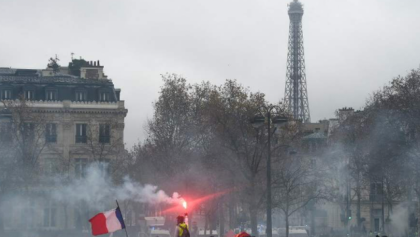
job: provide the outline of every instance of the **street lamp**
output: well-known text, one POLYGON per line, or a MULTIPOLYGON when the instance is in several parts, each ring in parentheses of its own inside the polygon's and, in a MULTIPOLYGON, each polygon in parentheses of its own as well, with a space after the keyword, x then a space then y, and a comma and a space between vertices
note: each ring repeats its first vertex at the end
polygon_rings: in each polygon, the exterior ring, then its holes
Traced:
POLYGON ((275 129, 279 126, 286 124, 288 122, 288 118, 283 116, 277 116, 272 119, 272 112, 275 107, 275 106, 271 105, 262 107, 263 113, 262 115, 258 115, 253 118, 252 124, 255 128, 259 128, 263 126, 263 125, 267 125, 268 141, 267 139, 268 144, 267 167, 267 221, 266 237, 272 237, 272 201, 271 178, 271 135, 272 137, 271 127, 272 123, 275 127, 275 129))

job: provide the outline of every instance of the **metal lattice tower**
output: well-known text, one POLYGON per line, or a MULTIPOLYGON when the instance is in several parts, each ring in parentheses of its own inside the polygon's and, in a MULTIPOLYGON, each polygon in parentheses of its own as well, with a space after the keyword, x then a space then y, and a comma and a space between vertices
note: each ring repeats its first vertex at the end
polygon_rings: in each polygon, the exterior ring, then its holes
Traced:
POLYGON ((303 122, 310 122, 310 115, 308 97, 306 81, 304 52, 302 26, 303 6, 298 0, 295 0, 289 4, 288 14, 290 19, 288 52, 287 61, 287 68, 285 92, 285 103, 289 111, 295 119, 301 120, 303 122))

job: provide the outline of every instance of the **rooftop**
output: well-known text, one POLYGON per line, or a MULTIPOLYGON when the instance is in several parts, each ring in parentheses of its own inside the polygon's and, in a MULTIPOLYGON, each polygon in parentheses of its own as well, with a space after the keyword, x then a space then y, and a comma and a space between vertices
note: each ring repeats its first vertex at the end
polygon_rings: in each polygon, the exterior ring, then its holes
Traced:
POLYGON ((0 73, 0 82, 26 83, 37 84, 47 84, 51 83, 58 84, 108 84, 113 82, 108 79, 99 80, 95 79, 85 79, 69 75, 56 75, 52 76, 32 75, 22 76, 14 74, 4 74, 0 73))
POLYGON ((101 66, 99 61, 87 61, 83 59, 72 59, 72 60, 67 67, 62 67, 58 64, 54 69, 49 63, 46 69, 38 69, 16 68, 0 67, 0 82, 25 83, 29 83, 33 84, 40 83, 44 84, 49 83, 69 84, 67 83, 76 84, 104 84, 111 82, 103 72, 103 66, 101 66))
POLYGON ((313 133, 302 138, 305 140, 310 139, 327 139, 327 136, 323 134, 325 133, 320 132, 317 132, 313 133))
POLYGON ((46 69, 9 68, 4 67, 0 67, 0 100, 12 100, 17 99, 22 96, 29 100, 36 101, 62 101, 66 100, 75 101, 90 101, 113 102, 119 101, 120 94, 121 90, 114 88, 113 82, 104 74, 103 67, 99 61, 93 62, 89 62, 82 59, 72 59, 67 68, 59 66, 57 60, 49 63, 46 69))

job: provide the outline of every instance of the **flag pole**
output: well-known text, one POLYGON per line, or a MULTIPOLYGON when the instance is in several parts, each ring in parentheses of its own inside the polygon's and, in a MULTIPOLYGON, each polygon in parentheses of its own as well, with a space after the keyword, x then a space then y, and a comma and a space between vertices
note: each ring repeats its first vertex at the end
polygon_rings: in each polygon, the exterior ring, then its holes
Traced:
MULTIPOLYGON (((125 228, 128 226, 126 226, 122 215, 122 220, 124 224, 124 228, 126 235, 126 237, 128 237, 127 229, 125 228)), ((117 200, 116 199, 116 203, 118 208, 121 212, 121 216, 122 214, 122 212, 117 200)))

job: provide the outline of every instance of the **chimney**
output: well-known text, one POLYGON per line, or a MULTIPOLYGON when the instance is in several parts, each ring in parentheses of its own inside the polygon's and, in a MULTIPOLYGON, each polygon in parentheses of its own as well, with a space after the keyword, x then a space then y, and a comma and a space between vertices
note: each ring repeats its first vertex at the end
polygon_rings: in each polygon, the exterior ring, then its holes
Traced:
POLYGON ((100 65, 100 61, 98 59, 97 64, 99 67, 100 65))
POLYGON ((354 112, 354 109, 350 107, 349 108, 345 107, 341 109, 340 108, 338 113, 339 121, 340 123, 345 121, 348 117, 352 116, 354 112))
POLYGON ((121 89, 115 89, 117 100, 118 101, 120 101, 120 97, 121 89))

